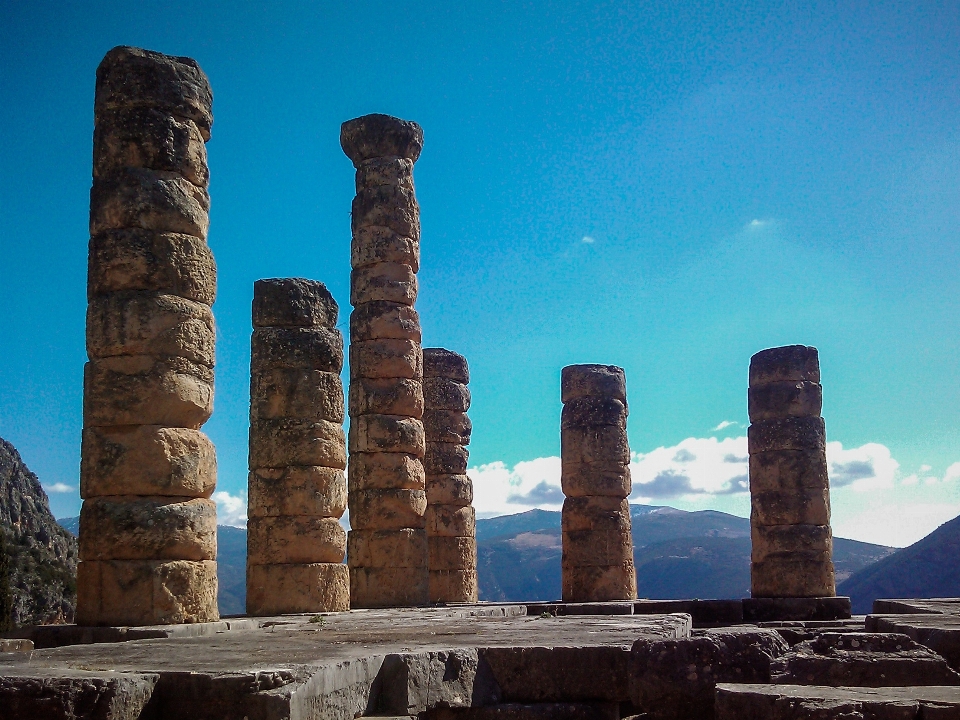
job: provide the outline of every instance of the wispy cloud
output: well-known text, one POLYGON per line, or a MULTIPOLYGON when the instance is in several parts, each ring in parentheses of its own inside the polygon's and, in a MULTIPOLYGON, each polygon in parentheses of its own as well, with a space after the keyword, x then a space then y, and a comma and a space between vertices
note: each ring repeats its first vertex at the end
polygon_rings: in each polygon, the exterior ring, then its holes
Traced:
POLYGON ((585 244, 593 244, 595 243, 595 239, 593 237, 589 236, 583 236, 581 242, 585 244))
POLYGON ((247 498, 245 492, 239 495, 232 495, 228 492, 224 491, 217 491, 211 496, 217 505, 217 520, 219 525, 224 525, 245 528, 247 524, 247 498))
POLYGON ((43 487, 47 493, 72 493, 77 491, 77 485, 70 485, 60 482, 59 482, 43 487))
POLYGON ((715 427, 711 431, 716 432, 721 431, 729 427, 740 425, 733 421, 725 420, 721 422, 715 427))

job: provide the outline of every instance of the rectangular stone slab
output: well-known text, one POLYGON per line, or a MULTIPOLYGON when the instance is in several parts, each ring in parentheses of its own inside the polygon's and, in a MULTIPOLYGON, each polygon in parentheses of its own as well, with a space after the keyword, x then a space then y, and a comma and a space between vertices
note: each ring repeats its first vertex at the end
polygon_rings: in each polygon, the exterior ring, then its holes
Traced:
POLYGON ((266 327, 255 329, 251 339, 251 371, 256 375, 273 368, 292 368, 323 371, 339 374, 342 368, 344 358, 342 334, 336 328, 314 327, 266 327))
POLYGON ((287 516, 298 515, 337 518, 341 517, 347 506, 347 483, 343 470, 316 466, 291 466, 284 468, 262 468, 250 472, 248 478, 248 490, 249 494, 248 517, 287 516))
POLYGON ((429 596, 430 602, 458 603, 469 603, 477 601, 478 593, 478 580, 476 568, 460 570, 437 570, 431 569, 429 573, 429 596))
POLYGON ((404 415, 415 418, 421 418, 424 410, 424 396, 420 381, 408 378, 376 378, 354 377, 349 386, 349 411, 351 417, 368 414, 404 415))
POLYGON ((376 338, 365 340, 351 339, 349 350, 351 379, 362 378, 384 379, 389 378, 404 378, 419 381, 422 377, 422 351, 418 341, 404 338, 376 338))
POLYGON ((299 515, 295 516, 253 517, 248 520, 247 545, 247 562, 254 565, 287 564, 340 563, 345 558, 347 540, 346 532, 337 519, 299 515))
POLYGON ((95 178, 90 196, 90 235, 94 236, 106 231, 131 228, 192 235, 202 239, 206 239, 209 223, 210 197, 206 189, 196 186, 178 173, 137 168, 126 168, 108 175, 95 178))
POLYGON ((425 491, 416 489, 383 489, 356 491, 350 493, 348 499, 351 527, 357 529, 383 530, 408 528, 421 529, 425 527, 424 515, 428 508, 425 491))
POLYGON ((85 500, 80 513, 80 558, 85 561, 102 560, 159 561, 172 560, 214 561, 217 553, 216 504, 211 499, 160 497, 123 496, 119 497, 101 497, 85 500))
POLYGON ((257 418, 250 423, 250 468, 281 468, 293 465, 306 466, 322 466, 343 470, 346 466, 346 443, 343 429, 340 424, 322 420, 272 419, 257 418))
POLYGON ((421 328, 418 314, 414 308, 403 304, 380 301, 376 301, 356 306, 350 316, 350 334, 351 344, 362 341, 391 338, 411 340, 418 344, 421 342, 421 328))
POLYGON ((829 621, 847 619, 851 617, 851 605, 849 597, 839 596, 819 597, 747 598, 742 601, 744 622, 752 623, 778 621, 829 621))
POLYGON ((284 418, 322 420, 343 424, 345 418, 342 382, 338 373, 298 368, 274 368, 254 373, 251 378, 251 417, 274 419, 284 418))
POLYGON ((846 688, 764 684, 717 684, 715 709, 717 720, 799 720, 848 717, 891 718, 928 718, 940 717, 949 718, 960 712, 960 687, 846 688))
POLYGON ((355 268, 364 267, 384 262, 396 262, 409 265, 415 273, 419 270, 420 258, 420 248, 418 240, 401 235, 384 226, 367 226, 354 231, 351 242, 351 265, 355 268))
POLYGON ((118 673, 78 670, 59 672, 39 669, 25 671, 13 676, 0 675, 0 716, 6 719, 41 720, 48 718, 60 718, 66 720, 137 720, 152 696, 159 677, 156 673, 118 673))
POLYGON ((289 564, 247 565, 247 612, 251 615, 273 615, 285 613, 336 612, 348 610, 350 606, 349 577, 347 566, 339 563, 315 563, 311 564, 289 564))
POLYGON ((91 238, 89 244, 87 289, 88 299, 112 292, 137 290, 163 292, 211 305, 215 302, 217 285, 215 259, 205 240, 190 235, 158 232, 139 229, 109 230, 91 238))
POLYGON ((215 560, 205 561, 81 561, 78 566, 77 622, 84 625, 145 625, 208 622, 217 620, 217 566, 215 560))
POLYGON ((155 425, 198 429, 213 413, 213 372, 211 368, 193 363, 178 357, 141 356, 121 356, 92 360, 84 365, 84 426, 155 425))
POLYGON ((414 306, 418 291, 417 277, 409 264, 389 262, 384 262, 352 270, 351 277, 351 304, 355 306, 368 302, 379 301, 394 302, 414 306))
POLYGON ((414 455, 405 453, 366 453, 352 452, 349 458, 348 482, 351 493, 355 491, 381 489, 400 489, 425 490, 425 475, 422 461, 414 455))
POLYGON ((422 568, 426 566, 428 549, 426 532, 422 529, 403 528, 387 530, 351 530, 348 537, 348 556, 351 567, 422 568))
POLYGON ((106 428, 88 427, 83 430, 81 451, 80 490, 82 498, 115 495, 153 495, 189 497, 211 497, 216 484, 217 469, 215 448, 207 436, 198 430, 147 425, 106 428))
POLYGON ((412 417, 388 415, 363 415, 351 419, 348 439, 350 452, 375 453, 400 453, 409 454, 422 458, 425 451, 424 427, 420 420, 412 417))

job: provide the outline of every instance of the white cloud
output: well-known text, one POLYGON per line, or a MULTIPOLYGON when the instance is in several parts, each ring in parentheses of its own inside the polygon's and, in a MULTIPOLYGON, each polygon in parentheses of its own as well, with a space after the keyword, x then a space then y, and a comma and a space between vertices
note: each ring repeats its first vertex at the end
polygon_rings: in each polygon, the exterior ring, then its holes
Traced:
POLYGON ((890 449, 880 443, 868 443, 856 448, 844 449, 841 442, 832 441, 827 443, 826 450, 831 488, 839 488, 849 486, 858 491, 872 491, 892 487, 899 470, 899 463, 891 457, 890 449))
POLYGON ((592 244, 596 241, 593 237, 589 236, 584 236, 581 241, 582 243, 587 244, 592 244))
POLYGON ((633 486, 632 501, 646 504, 670 498, 688 498, 699 495, 726 495, 747 492, 747 440, 745 436, 721 439, 712 438, 687 438, 675 446, 658 448, 648 453, 633 453, 631 468, 633 486))
POLYGON ((69 493, 76 492, 78 486, 70 485, 60 482, 58 482, 44 487, 47 493, 69 493))
POLYGON ((232 495, 225 491, 217 491, 211 496, 217 505, 218 524, 231 526, 245 528, 247 524, 247 500, 245 492, 240 495, 232 495))
POLYGON ((739 424, 729 420, 725 420, 721 422, 711 430, 714 432, 721 431, 729 427, 734 426, 739 424))
POLYGON ((468 469, 468 474, 474 482, 474 506, 479 517, 486 517, 523 512, 533 508, 559 510, 564 499, 560 488, 560 457, 547 457, 518 463, 511 469, 504 463, 499 461, 468 469))
POLYGON ((960 514, 960 505, 948 503, 887 503, 859 513, 846 516, 835 512, 832 521, 833 534, 837 537, 845 537, 867 542, 896 547, 905 547, 914 543, 923 538, 939 526, 960 514))

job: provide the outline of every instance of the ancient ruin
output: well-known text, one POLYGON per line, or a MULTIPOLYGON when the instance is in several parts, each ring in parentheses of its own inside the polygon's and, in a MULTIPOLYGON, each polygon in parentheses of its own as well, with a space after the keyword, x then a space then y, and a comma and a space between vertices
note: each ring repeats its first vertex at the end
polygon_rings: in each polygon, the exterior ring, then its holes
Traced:
POLYGON ((756 598, 811 598, 836 596, 835 587, 830 520, 829 487, 825 449, 825 426, 821 416, 822 394, 817 348, 796 345, 765 350, 753 356, 750 361, 748 403, 750 425, 748 435, 752 541, 751 594, 756 598))
POLYGON ((565 498, 562 510, 562 597, 566 602, 586 602, 635 599, 637 595, 630 512, 627 498, 631 491, 630 454, 626 428, 628 414, 625 375, 622 368, 603 365, 574 365, 563 368, 561 378, 561 400, 563 404, 561 419, 561 484, 565 498))
POLYGON ((423 418, 426 441, 425 465, 427 506, 426 513, 429 577, 429 601, 434 602, 477 602, 478 596, 476 529, 472 481, 466 474, 468 451, 472 425, 467 413, 470 405, 469 371, 466 359, 457 353, 441 348, 424 348, 423 353, 423 387, 425 406, 423 418))
POLYGON ((323 283, 297 278, 258 280, 254 286, 251 362, 250 447, 249 462, 247 552, 247 614, 268 615, 281 613, 342 611, 350 608, 348 568, 343 564, 348 536, 338 521, 347 506, 346 468, 346 441, 342 426, 344 419, 344 398, 340 374, 343 364, 343 338, 337 327, 338 305, 323 283))
POLYGON ((210 138, 212 94, 206 77, 194 61, 121 46, 108 53, 97 70, 88 281, 87 346, 89 361, 85 367, 81 475, 80 560, 78 571, 78 625, 134 625, 205 622, 217 619, 216 506, 210 498, 217 481, 214 445, 199 429, 212 413, 215 331, 211 307, 216 295, 216 265, 206 242, 209 201, 205 142, 210 138))
POLYGON ((425 525, 426 496, 423 463, 424 449, 421 328, 414 306, 418 288, 420 224, 412 172, 423 146, 423 134, 418 124, 383 115, 368 115, 342 124, 341 146, 356 168, 356 195, 352 205, 351 299, 354 309, 350 317, 349 460, 349 505, 351 530, 348 545, 351 603, 357 607, 386 607, 424 604, 428 599, 427 543, 425 525))

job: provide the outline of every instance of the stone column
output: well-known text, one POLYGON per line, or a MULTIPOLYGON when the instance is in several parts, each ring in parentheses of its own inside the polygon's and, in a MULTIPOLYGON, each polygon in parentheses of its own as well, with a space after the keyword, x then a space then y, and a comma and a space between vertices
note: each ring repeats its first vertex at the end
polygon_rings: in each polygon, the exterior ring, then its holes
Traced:
POLYGON ((343 561, 346 549, 346 534, 338 519, 346 508, 346 441, 342 426, 344 418, 344 398, 340 374, 343 364, 343 338, 337 327, 338 305, 323 283, 297 278, 259 280, 254 284, 251 386, 247 556, 247 614, 266 615, 301 612, 335 612, 349 609, 349 572, 343 561))
POLYGON ((427 544, 424 520, 426 505, 423 459, 424 450, 421 330, 418 316, 413 307, 417 293, 416 271, 419 267, 419 210, 413 187, 413 165, 422 150, 422 129, 416 124, 384 115, 368 115, 342 124, 341 146, 356 168, 356 196, 352 204, 351 301, 354 307, 350 320, 349 463, 348 467, 350 531, 348 546, 352 606, 357 607, 415 606, 428 602, 427 544))
POLYGON ((631 492, 630 455, 626 427, 628 413, 624 370, 620 367, 588 364, 563 367, 561 378, 561 399, 563 403, 561 430, 562 489, 565 495, 562 513, 562 599, 567 602, 586 602, 636 599, 636 584, 630 511, 627 498, 631 492))
POLYGON ((211 498, 216 482, 216 459, 213 444, 199 429, 212 413, 215 333, 212 309, 216 291, 216 264, 206 243, 209 201, 205 142, 210 138, 212 96, 208 81, 194 60, 120 46, 108 52, 97 71, 88 279, 87 348, 89 362, 85 365, 81 467, 80 563, 78 569, 77 623, 81 625, 134 625, 203 622, 217 619, 216 508, 211 498))
POLYGON ((431 602, 451 602, 472 603, 478 600, 477 555, 472 482, 465 472, 472 425, 466 413, 470 406, 469 373, 467 362, 463 356, 442 348, 424 348, 423 353, 423 388, 425 407, 423 418, 426 441, 425 461, 427 508, 426 513, 429 577, 429 598, 431 602))
POLYGON ((825 453, 825 427, 821 414, 822 394, 817 348, 796 345, 765 350, 753 356, 750 363, 748 400, 750 424, 748 433, 752 545, 751 595, 756 598, 789 598, 834 597, 835 590, 827 465, 825 453))

